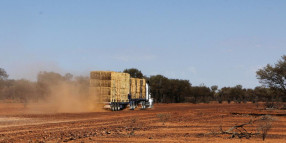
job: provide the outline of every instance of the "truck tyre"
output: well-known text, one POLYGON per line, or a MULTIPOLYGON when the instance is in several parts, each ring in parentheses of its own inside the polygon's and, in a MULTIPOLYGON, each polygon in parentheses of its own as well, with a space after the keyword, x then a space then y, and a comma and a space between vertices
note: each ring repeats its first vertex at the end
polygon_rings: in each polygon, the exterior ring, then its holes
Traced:
POLYGON ((117 103, 117 111, 120 111, 120 103, 117 103))
POLYGON ((134 102, 136 101, 131 101, 130 104, 131 102, 131 107, 130 105, 131 110, 134 110, 134 102))
POLYGON ((118 111, 118 103, 115 103, 115 111, 118 111))
POLYGON ((144 101, 142 101, 142 109, 145 109, 146 107, 146 102, 144 101))
POLYGON ((111 107, 111 111, 114 111, 114 105, 112 101, 110 105, 111 107))
POLYGON ((142 101, 141 104, 141 109, 144 109, 144 101, 142 101))

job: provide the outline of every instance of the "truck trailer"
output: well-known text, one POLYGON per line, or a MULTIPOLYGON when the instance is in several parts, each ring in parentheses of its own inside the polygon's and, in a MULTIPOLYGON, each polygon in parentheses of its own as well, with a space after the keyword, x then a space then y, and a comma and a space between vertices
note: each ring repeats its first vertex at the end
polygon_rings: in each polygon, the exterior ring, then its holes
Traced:
POLYGON ((150 92, 149 84, 147 83, 145 79, 135 78, 131 78, 129 73, 125 73, 109 71, 90 71, 90 96, 96 97, 97 102, 103 105, 104 108, 108 108, 114 111, 118 111, 124 109, 128 107, 133 110, 141 104, 141 109, 152 108, 153 102, 150 92))

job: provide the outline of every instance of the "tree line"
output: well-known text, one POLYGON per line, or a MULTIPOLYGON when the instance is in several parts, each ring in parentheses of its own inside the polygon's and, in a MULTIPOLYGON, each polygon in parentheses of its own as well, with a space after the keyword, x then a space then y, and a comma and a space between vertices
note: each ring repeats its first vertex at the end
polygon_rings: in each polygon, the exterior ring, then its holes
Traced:
POLYGON ((231 87, 222 87, 220 90, 216 85, 209 87, 204 85, 198 86, 194 86, 187 80, 173 79, 169 79, 161 75, 155 75, 147 78, 150 82, 151 89, 151 93, 153 98, 156 103, 208 103, 211 101, 216 101, 220 103, 225 102, 232 103, 230 102, 241 103, 251 102, 255 103, 259 102, 276 101, 286 101, 285 95, 270 88, 262 86, 258 86, 253 89, 249 88, 243 88, 242 85, 238 85, 231 87))
MULTIPOLYGON (((268 64, 264 68, 257 70, 257 77, 262 86, 258 86, 252 89, 250 88, 245 88, 241 85, 237 85, 233 87, 223 87, 219 89, 217 85, 214 85, 210 87, 203 85, 197 86, 193 86, 189 80, 175 79, 170 79, 162 75, 154 75, 149 77, 145 76, 140 70, 133 68, 124 70, 123 72, 128 73, 133 77, 138 78, 144 78, 150 83, 152 97, 156 103, 208 103, 211 101, 216 101, 220 103, 225 102, 245 103, 250 102, 256 103, 261 101, 266 102, 273 101, 286 101, 286 56, 282 56, 282 59, 273 65, 268 64)), ((29 100, 37 101, 45 98, 51 94, 53 87, 63 83, 71 85, 78 88, 78 92, 83 96, 88 96, 89 86, 89 77, 79 76, 74 77, 72 74, 68 73, 63 75, 53 72, 40 72, 37 77, 37 81, 31 81, 23 79, 19 80, 9 79, 9 76, 3 68, 0 68, 0 100, 7 100, 25 102, 29 100)))
POLYGON ((186 102, 195 103, 207 103, 211 101, 216 101, 220 103, 224 101, 230 103, 230 102, 241 103, 251 102, 255 103, 263 101, 264 102, 286 102, 286 54, 279 61, 273 65, 268 64, 263 68, 259 69, 256 73, 257 74, 257 78, 262 85, 254 88, 245 88, 241 85, 237 85, 233 87, 223 87, 219 90, 217 85, 215 85, 208 87, 204 85, 198 86, 193 86, 188 80, 174 79, 170 79, 162 75, 156 75, 148 77, 144 77, 140 70, 134 68, 123 70, 127 73, 130 73, 131 77, 139 78, 143 78, 147 79, 150 83, 151 93, 156 103, 182 103, 186 102))

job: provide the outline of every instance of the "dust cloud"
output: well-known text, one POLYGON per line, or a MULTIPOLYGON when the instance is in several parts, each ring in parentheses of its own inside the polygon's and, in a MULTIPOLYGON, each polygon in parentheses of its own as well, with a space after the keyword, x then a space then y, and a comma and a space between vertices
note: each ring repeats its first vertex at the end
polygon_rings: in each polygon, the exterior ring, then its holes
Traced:
POLYGON ((95 95, 91 96, 89 94, 89 76, 74 76, 69 73, 63 75, 59 73, 43 71, 38 73, 36 81, 27 80, 25 79, 15 80, 11 79, 5 80, 0 80, 0 103, 16 103, 24 105, 20 112, 27 113, 66 113, 85 112, 104 111, 102 103, 98 103, 95 95))
POLYGON ((37 90, 40 98, 35 102, 35 99, 32 98, 26 102, 27 108, 34 113, 71 113, 84 112, 105 111, 102 109, 103 105, 97 102, 96 96, 89 96, 89 78, 80 76, 78 77, 74 77, 69 73, 63 76, 57 73, 49 72, 43 72, 38 74, 37 85, 37 90))
POLYGON ((86 112, 101 111, 99 106, 96 102, 96 97, 88 96, 88 91, 81 91, 81 87, 75 84, 71 83, 62 82, 55 85, 51 85, 50 89, 50 94, 44 99, 39 100, 38 106, 34 106, 36 107, 32 108, 43 112, 60 113, 67 113, 86 112))

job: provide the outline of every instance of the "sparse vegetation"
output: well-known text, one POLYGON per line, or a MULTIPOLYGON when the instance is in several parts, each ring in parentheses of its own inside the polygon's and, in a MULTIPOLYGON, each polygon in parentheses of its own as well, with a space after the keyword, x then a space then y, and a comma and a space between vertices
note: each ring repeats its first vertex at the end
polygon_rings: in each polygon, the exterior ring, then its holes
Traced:
POLYGON ((220 134, 226 134, 230 135, 230 138, 236 138, 234 137, 240 138, 244 138, 248 139, 252 137, 253 136, 257 136, 261 135, 264 142, 265 138, 266 139, 268 132, 271 128, 272 127, 272 123, 274 120, 271 116, 267 115, 265 116, 261 116, 260 118, 256 119, 250 119, 249 122, 241 124, 236 125, 231 127, 227 130, 223 130, 222 126, 219 126, 219 132, 216 132, 213 130, 210 131, 210 135, 216 136, 220 134), (256 129, 254 133, 253 132, 253 131, 246 128, 246 126, 256 126, 256 129))
POLYGON ((257 131, 260 132, 260 133, 264 142, 265 138, 266 139, 268 132, 272 127, 272 123, 274 120, 271 116, 267 115, 266 116, 262 116, 258 122, 259 122, 257 127, 257 131))

